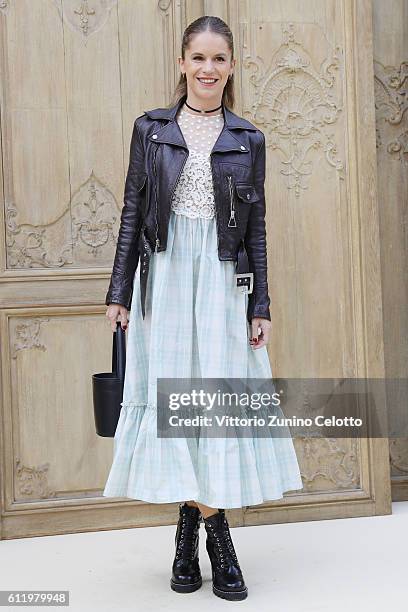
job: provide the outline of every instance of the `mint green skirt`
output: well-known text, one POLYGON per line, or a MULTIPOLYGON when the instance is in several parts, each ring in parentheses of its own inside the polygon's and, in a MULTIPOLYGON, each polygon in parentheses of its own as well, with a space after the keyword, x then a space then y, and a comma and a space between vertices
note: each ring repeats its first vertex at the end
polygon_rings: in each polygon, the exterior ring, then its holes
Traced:
POLYGON ((127 335, 126 369, 121 413, 114 439, 113 460, 103 493, 104 497, 124 497, 155 503, 167 503, 191 500, 216 508, 237 508, 282 498, 284 492, 300 490, 303 486, 294 445, 288 429, 288 437, 202 437, 198 439, 185 437, 162 438, 157 436, 157 378, 273 378, 266 346, 255 350, 249 345, 250 326, 246 318, 248 296, 234 288, 235 262, 218 260, 216 225, 215 219, 191 218, 171 211, 166 251, 152 253, 147 286, 145 320, 141 313, 139 267, 136 272, 127 335))

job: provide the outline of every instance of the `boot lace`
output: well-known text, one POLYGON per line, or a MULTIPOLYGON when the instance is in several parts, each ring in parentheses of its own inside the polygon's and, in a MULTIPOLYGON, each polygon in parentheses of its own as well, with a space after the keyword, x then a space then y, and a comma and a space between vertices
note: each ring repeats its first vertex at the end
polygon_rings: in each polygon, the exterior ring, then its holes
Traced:
POLYGON ((187 520, 186 516, 183 514, 181 518, 180 528, 181 534, 177 544, 176 559, 193 560, 195 552, 196 532, 196 521, 191 519, 187 520))
POLYGON ((215 551, 220 562, 220 566, 223 568, 232 563, 236 565, 239 569, 240 567, 230 534, 228 523, 224 516, 222 523, 222 528, 219 530, 215 530, 212 524, 208 525, 212 536, 215 541, 215 551))

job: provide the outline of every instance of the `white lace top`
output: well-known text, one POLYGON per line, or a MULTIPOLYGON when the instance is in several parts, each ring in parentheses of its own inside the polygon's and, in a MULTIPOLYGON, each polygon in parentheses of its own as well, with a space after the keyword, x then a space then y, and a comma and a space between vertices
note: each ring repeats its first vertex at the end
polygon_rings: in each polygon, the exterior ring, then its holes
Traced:
POLYGON ((224 121, 222 111, 219 115, 205 116, 196 115, 181 109, 178 115, 177 120, 189 150, 189 155, 175 189, 170 209, 177 214, 182 214, 192 218, 202 217, 207 218, 213 218, 215 213, 214 197, 210 159, 210 153, 223 127, 224 121))

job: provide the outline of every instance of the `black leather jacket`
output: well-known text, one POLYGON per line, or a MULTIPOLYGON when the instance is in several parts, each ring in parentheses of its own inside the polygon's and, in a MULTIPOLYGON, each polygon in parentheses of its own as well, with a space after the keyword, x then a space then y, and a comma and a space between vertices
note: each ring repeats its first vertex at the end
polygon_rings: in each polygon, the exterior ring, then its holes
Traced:
MULTIPOLYGON (((184 96, 175 106, 147 111, 135 119, 131 141, 129 166, 125 185, 124 200, 116 251, 110 283, 105 301, 106 305, 113 303, 123 304, 130 311, 135 272, 140 258, 141 302, 143 319, 145 315, 145 300, 150 257, 154 251, 158 252, 166 250, 168 227, 172 195, 189 153, 180 128, 175 118, 186 98, 184 96)), ((253 317, 261 317, 270 320, 270 299, 268 294, 264 183, 265 177, 265 138, 263 133, 248 121, 232 112, 223 103, 224 126, 211 152, 211 164, 213 180, 219 260, 236 260, 236 273, 253 275, 253 290, 248 295, 247 319, 249 323, 253 317)))

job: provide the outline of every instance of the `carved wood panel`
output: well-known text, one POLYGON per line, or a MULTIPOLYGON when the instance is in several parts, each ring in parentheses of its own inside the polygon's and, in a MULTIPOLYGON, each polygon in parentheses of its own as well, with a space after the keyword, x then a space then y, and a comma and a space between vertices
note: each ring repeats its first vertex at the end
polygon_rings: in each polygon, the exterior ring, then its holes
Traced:
MULTIPOLYGON (((407 301, 408 283, 407 268, 408 256, 408 45, 407 0, 393 0, 385 6, 382 2, 375 0, 373 13, 376 138, 380 232, 381 240, 381 265, 383 290, 385 376, 390 379, 403 379, 408 377, 408 305, 407 301)), ((400 417, 406 413, 407 394, 399 392, 397 385, 389 385, 388 398, 390 431, 394 434, 390 444, 390 469, 393 487, 393 500, 408 499, 408 439, 399 428, 400 417)))
MULTIPOLYGON (((100 440, 94 432, 90 379, 93 372, 110 370, 110 330, 104 317, 104 300, 116 243, 133 120, 143 110, 167 104, 178 74, 176 60, 184 27, 202 11, 223 16, 233 28, 237 58, 237 112, 259 126, 267 137, 267 223, 273 335, 268 348, 275 376, 383 376, 381 285, 375 179, 375 134, 373 98, 370 1, 328 0, 300 3, 228 1, 197 3, 190 1, 38 0, 35 6, 28 0, 0 0, 1 55, 2 213, 0 315, 4 396, 2 411, 2 517, 0 537, 6 538, 143 524, 161 524, 175 520, 174 507, 127 500, 109 501, 100 497, 112 456, 112 440, 100 440)), ((232 525, 390 512, 388 452, 383 442, 299 438, 295 440, 305 490, 271 504, 231 512, 232 525)), ((404 163, 403 132, 386 136, 382 124, 376 135, 393 150, 387 155, 404 163)), ((388 115, 403 101, 397 92, 404 68, 390 82, 382 111, 388 115)), ((403 470, 407 460, 401 449, 395 449, 395 466, 403 470)))

